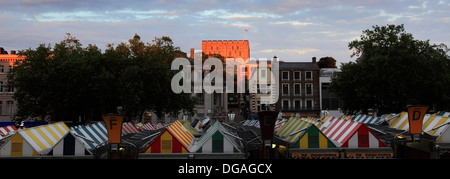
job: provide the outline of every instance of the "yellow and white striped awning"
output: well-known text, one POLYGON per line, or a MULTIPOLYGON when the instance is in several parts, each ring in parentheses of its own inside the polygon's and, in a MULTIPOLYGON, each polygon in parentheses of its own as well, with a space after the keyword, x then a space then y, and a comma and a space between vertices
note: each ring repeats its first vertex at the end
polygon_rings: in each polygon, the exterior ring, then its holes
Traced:
POLYGON ((49 124, 21 130, 18 132, 35 150, 35 151, 41 155, 45 155, 46 154, 54 147, 56 143, 64 137, 69 131, 70 130, 68 126, 63 122, 56 122, 58 123, 49 124))

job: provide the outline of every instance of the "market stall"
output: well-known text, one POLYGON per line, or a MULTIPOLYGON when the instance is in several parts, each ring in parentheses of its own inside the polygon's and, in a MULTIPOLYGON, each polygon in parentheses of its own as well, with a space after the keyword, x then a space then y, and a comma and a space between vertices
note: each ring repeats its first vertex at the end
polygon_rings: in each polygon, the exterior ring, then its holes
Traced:
POLYGON ((219 121, 215 121, 213 124, 198 140, 194 139, 195 142, 193 144, 190 148, 190 151, 196 153, 242 153, 242 148, 239 144, 240 137, 232 133, 226 129, 224 127, 219 121))
POLYGON ((69 131, 69 127, 63 122, 56 122, 58 123, 49 124, 20 130, 13 135, 8 141, 1 146, 1 156, 32 156, 45 155, 49 153, 52 149, 69 131))
POLYGON ((188 148, 193 139, 193 135, 177 120, 170 125, 153 141, 151 143, 144 151, 146 151, 143 153, 187 153, 189 152, 188 148))
POLYGON ((108 135, 106 127, 104 122, 98 122, 88 125, 82 125, 76 126, 71 128, 71 132, 74 136, 79 138, 81 142, 86 148, 86 149, 92 153, 93 150, 99 145, 107 142, 108 140, 108 135))
POLYGON ((76 137, 70 132, 68 132, 53 148, 47 155, 56 156, 82 156, 91 155, 93 154, 89 151, 87 149, 82 143, 80 140, 82 138, 76 137))
POLYGON ((338 143, 337 147, 350 148, 375 148, 386 147, 386 145, 375 135, 373 133, 367 126, 362 123, 350 120, 334 119, 329 125, 323 132, 327 137, 334 141, 338 143))

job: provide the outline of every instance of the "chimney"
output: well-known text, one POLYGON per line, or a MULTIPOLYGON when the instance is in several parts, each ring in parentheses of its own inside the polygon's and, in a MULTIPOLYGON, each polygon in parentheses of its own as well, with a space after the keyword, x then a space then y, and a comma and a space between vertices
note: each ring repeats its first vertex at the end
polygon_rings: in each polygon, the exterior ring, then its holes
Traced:
POLYGON ((312 63, 316 63, 316 57, 312 57, 312 63))
POLYGON ((190 58, 193 59, 194 59, 194 48, 191 48, 190 51, 190 58))
POLYGON ((15 50, 11 50, 10 54, 12 55, 16 54, 16 51, 15 50))

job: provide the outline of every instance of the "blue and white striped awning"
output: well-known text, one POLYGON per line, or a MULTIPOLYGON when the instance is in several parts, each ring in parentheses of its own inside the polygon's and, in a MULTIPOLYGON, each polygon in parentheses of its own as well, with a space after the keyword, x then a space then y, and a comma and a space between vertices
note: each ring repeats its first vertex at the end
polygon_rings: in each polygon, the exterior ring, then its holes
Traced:
POLYGON ((383 121, 383 118, 379 117, 375 117, 361 114, 354 116, 353 121, 359 122, 367 124, 377 124, 383 121))

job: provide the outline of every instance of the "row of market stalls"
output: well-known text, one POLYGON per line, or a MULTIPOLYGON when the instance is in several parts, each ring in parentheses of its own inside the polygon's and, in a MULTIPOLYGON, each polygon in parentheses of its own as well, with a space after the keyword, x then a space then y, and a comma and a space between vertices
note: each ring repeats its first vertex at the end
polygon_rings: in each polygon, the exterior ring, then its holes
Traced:
MULTIPOLYGON (((396 114, 390 114, 377 117, 362 115, 351 116, 315 118, 292 117, 288 119, 277 119, 270 154, 271 158, 389 158, 403 156, 396 154, 403 152, 406 148, 399 147, 401 140, 405 141, 408 137, 407 112, 396 114)), ((240 123, 224 123, 207 119, 198 122, 178 121, 164 125, 160 123, 154 125, 150 123, 144 124, 123 123, 121 150, 131 146, 139 158, 266 158, 267 152, 264 148, 258 120, 247 120, 240 123)), ((84 156, 93 157, 102 152, 101 148, 108 148, 108 134, 104 122, 96 122, 91 124, 75 126, 70 128, 63 122, 58 122, 29 128, 18 129, 12 125, 0 127, 0 156, 84 156)), ((424 139, 430 140, 432 145, 436 144, 444 157, 450 150, 446 147, 450 139, 449 123, 449 113, 426 114, 423 123, 424 139)))
MULTIPOLYGON (((98 122, 87 125, 81 125, 70 128, 63 122, 58 122, 34 127, 18 129, 13 125, 0 127, 0 156, 20 156, 24 157, 29 156, 92 156, 94 149, 107 143, 108 139, 107 131, 104 122, 98 122)), ((128 135, 137 133, 143 130, 137 128, 133 123, 124 123, 122 127, 122 135, 128 135)))

